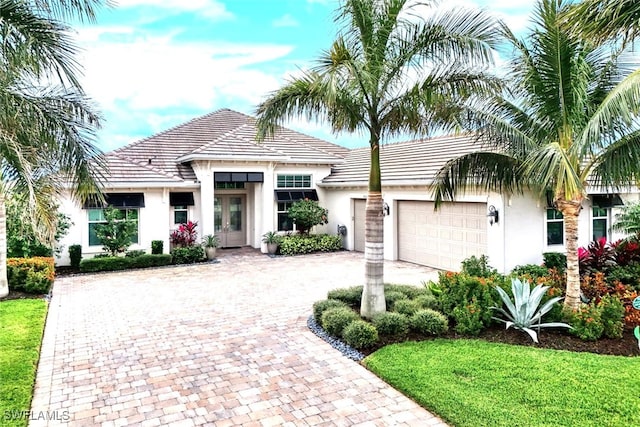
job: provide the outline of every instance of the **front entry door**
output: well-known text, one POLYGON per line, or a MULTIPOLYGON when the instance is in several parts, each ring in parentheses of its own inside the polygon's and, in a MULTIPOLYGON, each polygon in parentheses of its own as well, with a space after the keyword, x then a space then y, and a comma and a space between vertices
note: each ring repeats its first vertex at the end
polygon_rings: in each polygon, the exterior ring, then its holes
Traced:
POLYGON ((214 204, 214 218, 215 234, 220 238, 220 247, 227 247, 242 246, 246 244, 245 217, 245 195, 221 195, 215 197, 214 204))

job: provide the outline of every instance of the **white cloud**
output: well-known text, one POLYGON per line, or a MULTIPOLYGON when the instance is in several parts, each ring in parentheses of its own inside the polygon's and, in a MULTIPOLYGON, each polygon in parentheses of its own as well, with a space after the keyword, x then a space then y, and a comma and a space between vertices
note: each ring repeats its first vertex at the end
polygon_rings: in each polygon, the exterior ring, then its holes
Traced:
POLYGON ((273 21, 272 24, 273 27, 299 27, 300 23, 294 18, 289 14, 286 14, 281 17, 273 21))
POLYGON ((160 9, 166 9, 181 12, 197 12, 201 15, 215 20, 232 19, 234 15, 228 11, 222 2, 215 0, 190 0, 186 1, 182 0, 118 0, 117 8, 129 8, 141 6, 151 6, 160 9))

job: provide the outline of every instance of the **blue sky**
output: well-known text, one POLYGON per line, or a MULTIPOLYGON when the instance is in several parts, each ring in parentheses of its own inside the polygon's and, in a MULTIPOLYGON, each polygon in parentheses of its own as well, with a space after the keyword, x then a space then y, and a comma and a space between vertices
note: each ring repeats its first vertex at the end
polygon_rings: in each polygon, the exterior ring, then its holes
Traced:
MULTIPOLYGON (((337 0, 119 0, 117 7, 100 11, 96 23, 76 26, 77 39, 83 50, 79 58, 84 68, 83 86, 103 114, 105 121, 97 143, 103 151, 109 151, 220 108, 228 108, 252 115, 257 104, 270 92, 282 85, 288 77, 310 66, 318 53, 330 46, 336 31, 333 19, 337 0)), ((454 0, 456 4, 484 7, 506 20, 514 31, 522 31, 526 26, 533 1, 528 0, 454 0)), ((350 147, 366 145, 366 140, 360 136, 332 135, 323 125, 295 120, 288 123, 289 127, 350 147)), ((445 0, 441 4, 451 7, 454 2, 445 0)))

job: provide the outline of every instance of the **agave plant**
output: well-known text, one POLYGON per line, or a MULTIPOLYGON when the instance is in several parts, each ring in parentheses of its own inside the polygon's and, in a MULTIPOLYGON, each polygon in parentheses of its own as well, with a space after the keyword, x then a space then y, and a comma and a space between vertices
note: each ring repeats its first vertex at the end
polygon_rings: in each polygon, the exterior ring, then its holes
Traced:
POLYGON ((549 286, 538 285, 532 290, 528 281, 521 281, 517 278, 513 278, 512 281, 513 302, 505 291, 497 285, 496 289, 503 301, 507 311, 499 307, 490 307, 504 315, 509 320, 493 317, 493 319, 506 323, 506 329, 513 327, 529 334, 534 342, 538 343, 537 332, 533 330, 534 326, 538 331, 542 328, 559 327, 572 328, 568 324, 559 322, 545 323, 541 323, 542 317, 549 312, 555 303, 561 300, 561 297, 555 297, 550 299, 540 307, 541 300, 549 288, 549 286))

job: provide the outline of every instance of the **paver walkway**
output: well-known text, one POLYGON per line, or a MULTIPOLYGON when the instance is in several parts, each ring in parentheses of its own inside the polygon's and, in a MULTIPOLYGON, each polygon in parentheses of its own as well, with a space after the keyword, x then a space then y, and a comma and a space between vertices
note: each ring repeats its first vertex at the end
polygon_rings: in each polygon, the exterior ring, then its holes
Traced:
MULTIPOLYGON (((363 269, 362 254, 346 252, 299 257, 273 258, 244 251, 239 254, 222 256, 217 264, 60 278, 56 281, 46 326, 32 409, 32 418, 48 417, 54 420, 32 420, 29 425, 178 426, 209 425, 277 426, 286 425, 389 426, 393 425, 444 426, 443 422, 389 386, 357 363, 347 359, 309 331, 305 325, 313 302, 325 298, 327 290, 362 283, 363 269)), ((419 284, 421 280, 434 276, 434 271, 407 263, 387 262, 385 272, 386 282, 419 284)))

